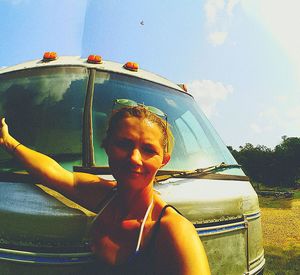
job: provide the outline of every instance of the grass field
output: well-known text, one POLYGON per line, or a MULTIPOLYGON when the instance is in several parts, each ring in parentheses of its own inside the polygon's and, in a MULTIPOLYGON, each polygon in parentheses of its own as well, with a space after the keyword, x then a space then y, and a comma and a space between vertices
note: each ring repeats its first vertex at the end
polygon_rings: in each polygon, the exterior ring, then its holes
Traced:
POLYGON ((262 214, 262 220, 266 265, 264 275, 300 275, 300 190, 298 190, 292 199, 279 199, 268 197, 259 197, 262 214))

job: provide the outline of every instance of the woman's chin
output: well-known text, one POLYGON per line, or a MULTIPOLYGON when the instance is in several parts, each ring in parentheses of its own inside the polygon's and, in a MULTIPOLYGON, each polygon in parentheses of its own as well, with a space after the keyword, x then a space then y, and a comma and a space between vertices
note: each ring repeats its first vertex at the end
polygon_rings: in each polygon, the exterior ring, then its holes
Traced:
POLYGON ((139 189, 143 188, 148 185, 151 181, 142 174, 134 173, 128 173, 128 174, 120 176, 117 181, 118 181, 118 185, 122 185, 122 186, 131 188, 135 189, 139 189))

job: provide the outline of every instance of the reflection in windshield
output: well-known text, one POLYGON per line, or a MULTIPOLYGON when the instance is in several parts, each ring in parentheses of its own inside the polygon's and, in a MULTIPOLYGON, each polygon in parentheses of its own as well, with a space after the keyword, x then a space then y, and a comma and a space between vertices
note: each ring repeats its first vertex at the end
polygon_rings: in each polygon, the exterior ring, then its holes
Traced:
MULTIPOLYGON (((4 102, 6 98, 8 98, 7 94, 11 91, 17 90, 17 86, 24 91, 30 91, 35 90, 34 97, 29 97, 28 96, 28 100, 31 98, 33 104, 37 105, 42 104, 46 100, 55 103, 62 100, 65 94, 70 87, 71 83, 77 80, 81 80, 85 77, 74 74, 68 74, 68 77, 62 81, 57 81, 56 76, 36 76, 20 78, 7 80, 0 88, 0 93, 2 93, 4 98, 3 97, 4 102)), ((18 93, 21 93, 20 89, 18 93)))
MULTIPOLYGON (((10 132, 21 142, 34 149, 51 156, 68 156, 67 158, 58 160, 66 167, 72 169, 72 165, 81 165, 81 141, 82 119, 83 107, 87 83, 87 70, 84 68, 63 68, 52 68, 34 69, 26 71, 4 74, 0 76, 0 117, 5 117, 10 128, 10 132)), ((1 164, 0 171, 13 171, 20 169, 11 160, 11 156, 0 150, 0 162, 1 164)))
POLYGON ((106 155, 101 145, 105 132, 107 121, 110 115, 112 106, 115 99, 122 98, 130 99, 143 104, 156 107, 166 113, 175 139, 175 144, 170 163, 163 169, 174 170, 192 170, 201 167, 206 167, 223 162, 236 164, 236 162, 227 149, 204 115, 200 110, 191 96, 183 93, 174 92, 171 88, 165 87, 145 80, 112 73, 107 78, 107 73, 97 72, 93 105, 93 129, 96 166, 108 166, 106 155))

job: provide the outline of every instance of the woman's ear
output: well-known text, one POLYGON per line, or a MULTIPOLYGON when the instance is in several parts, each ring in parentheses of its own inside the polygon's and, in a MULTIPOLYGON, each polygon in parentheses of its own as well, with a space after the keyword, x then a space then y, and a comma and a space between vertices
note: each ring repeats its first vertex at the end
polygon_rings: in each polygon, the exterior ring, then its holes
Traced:
POLYGON ((170 159, 170 154, 169 153, 165 153, 163 157, 163 159, 161 167, 165 166, 169 161, 170 159))

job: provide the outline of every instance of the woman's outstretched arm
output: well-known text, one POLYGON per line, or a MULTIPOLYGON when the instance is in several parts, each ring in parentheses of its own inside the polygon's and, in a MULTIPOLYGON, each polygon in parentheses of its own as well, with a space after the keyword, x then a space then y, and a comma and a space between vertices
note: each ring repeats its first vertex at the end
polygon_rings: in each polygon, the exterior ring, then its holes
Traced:
POLYGON ((94 208, 101 198, 101 194, 113 187, 115 183, 111 181, 104 180, 95 175, 84 173, 71 172, 65 169, 54 160, 47 156, 31 149, 22 144, 9 134, 8 126, 3 117, 0 122, 0 146, 15 157, 24 167, 29 173, 33 175, 43 184, 59 192, 78 203, 92 210, 94 208))

